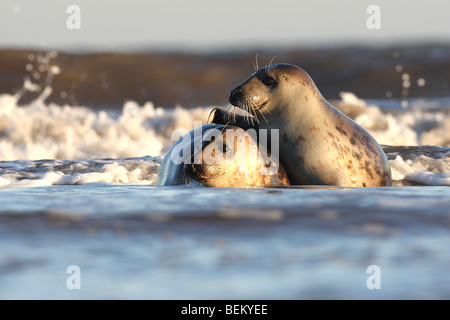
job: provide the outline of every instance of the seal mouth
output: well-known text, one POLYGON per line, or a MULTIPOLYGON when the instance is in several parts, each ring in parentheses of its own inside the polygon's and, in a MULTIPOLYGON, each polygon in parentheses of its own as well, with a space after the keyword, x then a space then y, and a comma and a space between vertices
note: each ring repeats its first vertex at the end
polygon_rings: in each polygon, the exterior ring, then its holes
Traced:
POLYGON ((205 164, 197 164, 194 163, 190 164, 185 164, 184 167, 184 171, 186 175, 195 180, 201 183, 208 184, 209 181, 212 180, 220 178, 225 175, 225 172, 212 168, 214 167, 203 165, 205 164))

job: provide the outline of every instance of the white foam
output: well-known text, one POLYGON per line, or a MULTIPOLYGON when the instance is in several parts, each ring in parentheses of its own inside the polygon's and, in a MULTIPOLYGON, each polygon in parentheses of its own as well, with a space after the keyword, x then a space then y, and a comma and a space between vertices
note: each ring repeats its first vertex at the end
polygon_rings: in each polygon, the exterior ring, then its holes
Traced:
POLYGON ((408 176, 408 180, 414 181, 425 185, 442 186, 450 186, 450 171, 438 174, 434 174, 430 172, 419 172, 409 177, 408 176))
MULTIPOLYGON (((341 95, 341 100, 337 102, 337 106, 364 128, 381 144, 391 145, 406 146, 433 145, 450 146, 450 114, 444 111, 428 110, 426 101, 421 102, 423 104, 411 109, 393 112, 383 112, 379 106, 373 105, 367 105, 366 102, 350 92, 343 92, 341 95)), ((431 103, 432 107, 435 104, 431 103)))
POLYGON ((392 175, 392 179, 397 181, 404 180, 412 181, 426 185, 446 185, 450 186, 450 155, 441 159, 436 159, 428 157, 424 155, 420 155, 414 159, 405 160, 400 156, 396 156, 396 159, 390 161, 392 175))
POLYGON ((0 189, 5 189, 59 185, 80 185, 94 183, 125 184, 154 185, 156 182, 156 176, 161 157, 142 157, 140 158, 116 159, 112 160, 98 159, 70 162, 64 162, 56 160, 48 160, 44 163, 39 163, 31 161, 10 161, 7 166, 2 166, 7 173, 0 176, 0 189))
MULTIPOLYGON (((45 104, 41 98, 25 106, 18 107, 18 96, 3 94, 0 98, 0 160, 31 159, 63 159, 120 158, 150 155, 155 156, 161 155, 171 147, 170 133, 179 127, 188 130, 193 129, 194 121, 202 121, 206 123, 211 108, 198 108, 191 110, 181 108, 169 109, 155 108, 153 104, 149 102, 141 106, 134 102, 125 103, 121 114, 117 116, 110 112, 104 111, 97 112, 81 106, 72 107, 67 105, 45 104)), ((44 99, 51 90, 43 91, 44 99)))

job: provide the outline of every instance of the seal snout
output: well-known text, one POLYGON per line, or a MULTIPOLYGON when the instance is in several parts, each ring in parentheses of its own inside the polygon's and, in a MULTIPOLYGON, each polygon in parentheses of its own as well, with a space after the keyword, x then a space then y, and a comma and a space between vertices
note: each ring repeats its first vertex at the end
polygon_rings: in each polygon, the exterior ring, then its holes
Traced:
POLYGON ((231 91, 229 97, 229 102, 234 106, 240 107, 242 103, 243 98, 243 94, 242 87, 240 86, 238 86, 231 91))

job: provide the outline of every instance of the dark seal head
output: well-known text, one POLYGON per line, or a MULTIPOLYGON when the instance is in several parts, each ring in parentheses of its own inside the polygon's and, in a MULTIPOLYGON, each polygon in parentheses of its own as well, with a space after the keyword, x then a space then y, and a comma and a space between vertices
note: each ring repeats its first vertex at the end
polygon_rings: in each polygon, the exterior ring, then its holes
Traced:
MULTIPOLYGON (((256 135, 248 132, 236 126, 209 123, 187 133, 174 143, 162 160, 157 176, 157 185, 180 185, 187 184, 217 187, 277 186, 290 185, 286 172, 277 159, 267 155, 258 147, 256 135)), ((257 132, 252 128, 253 132, 257 132)))
POLYGON ((186 175, 199 182, 207 186, 216 187, 282 186, 290 185, 286 172, 277 159, 265 154, 259 147, 257 143, 256 130, 252 135, 238 126, 227 126, 219 132, 210 131, 205 134, 203 146, 195 152, 191 164, 186 164, 185 169, 186 175))

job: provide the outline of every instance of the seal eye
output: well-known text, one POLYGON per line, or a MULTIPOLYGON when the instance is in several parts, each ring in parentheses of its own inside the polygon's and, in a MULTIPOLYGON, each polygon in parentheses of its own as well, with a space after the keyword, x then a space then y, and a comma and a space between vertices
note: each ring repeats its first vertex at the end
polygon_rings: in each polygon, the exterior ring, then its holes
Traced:
POLYGON ((268 76, 263 79, 263 83, 270 86, 271 85, 275 84, 275 79, 269 76, 268 76))

